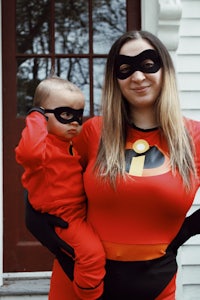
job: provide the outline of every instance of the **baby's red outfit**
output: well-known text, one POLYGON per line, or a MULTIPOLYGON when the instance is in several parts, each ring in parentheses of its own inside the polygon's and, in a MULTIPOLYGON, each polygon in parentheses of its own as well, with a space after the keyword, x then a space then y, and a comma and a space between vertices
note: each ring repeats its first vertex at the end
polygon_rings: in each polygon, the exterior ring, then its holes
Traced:
POLYGON ((49 213, 60 217, 69 223, 68 229, 55 228, 61 238, 74 248, 75 252, 74 288, 78 296, 82 299, 89 300, 97 299, 103 292, 103 278, 105 274, 105 258, 104 251, 99 238, 90 225, 86 221, 86 199, 84 191, 82 175, 82 168, 79 162, 80 157, 74 149, 72 156, 70 142, 63 141, 55 136, 47 133, 47 121, 41 113, 33 112, 26 117, 26 126, 22 133, 22 137, 16 149, 16 161, 23 166, 25 170, 22 176, 22 184, 29 194, 29 201, 36 210, 49 213))

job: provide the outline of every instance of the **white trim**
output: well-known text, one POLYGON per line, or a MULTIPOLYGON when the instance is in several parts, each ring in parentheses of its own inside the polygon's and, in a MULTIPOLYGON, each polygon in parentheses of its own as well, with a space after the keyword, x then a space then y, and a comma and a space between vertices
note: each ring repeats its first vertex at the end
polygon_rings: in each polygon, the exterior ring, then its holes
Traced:
POLYGON ((165 45, 169 51, 176 51, 178 47, 179 39, 179 34, 180 22, 182 15, 182 8, 181 1, 179 0, 159 0, 159 4, 158 25, 158 36, 160 40, 162 40, 165 45))
POLYGON ((178 269, 176 281, 176 300, 179 300, 184 299, 183 294, 183 286, 182 284, 183 280, 182 276, 183 276, 181 263, 181 259, 182 247, 180 247, 178 251, 177 259, 178 269))
POLYGON ((3 279, 12 279, 21 278, 19 279, 26 278, 50 278, 52 273, 51 271, 43 271, 41 272, 22 272, 8 273, 4 273, 3 275, 3 279))
MULTIPOLYGON (((1 59, 0 66, 0 114, 1 118, 0 129, 0 221, 1 219, 0 228, 0 286, 4 285, 3 284, 3 238, 3 144, 2 125, 3 120, 2 105, 2 34, 1 25, 0 27, 0 55, 1 59)), ((1 1, 0 4, 0 24, 2 24, 2 10, 1 1)))
POLYGON ((156 35, 157 35, 158 17, 158 0, 150 0, 152 1, 146 0, 141 0, 141 29, 144 30, 148 31, 156 35))
POLYGON ((159 38, 165 45, 170 52, 170 53, 177 50, 179 41, 179 32, 180 22, 182 15, 182 5, 180 0, 152 0, 150 1, 146 0, 142 0, 141 5, 141 26, 142 30, 146 30, 150 32, 159 37, 159 38))

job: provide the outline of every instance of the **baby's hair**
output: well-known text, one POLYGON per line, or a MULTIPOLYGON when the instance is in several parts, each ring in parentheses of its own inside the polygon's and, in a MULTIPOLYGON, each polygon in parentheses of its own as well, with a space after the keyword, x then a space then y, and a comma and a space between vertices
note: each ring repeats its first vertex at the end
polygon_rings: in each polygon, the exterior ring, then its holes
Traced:
POLYGON ((61 78, 53 74, 50 74, 50 76, 40 82, 35 91, 33 102, 33 105, 36 106, 43 106, 49 95, 52 90, 59 89, 65 89, 72 92, 78 92, 82 93, 80 89, 74 84, 66 79, 61 78))

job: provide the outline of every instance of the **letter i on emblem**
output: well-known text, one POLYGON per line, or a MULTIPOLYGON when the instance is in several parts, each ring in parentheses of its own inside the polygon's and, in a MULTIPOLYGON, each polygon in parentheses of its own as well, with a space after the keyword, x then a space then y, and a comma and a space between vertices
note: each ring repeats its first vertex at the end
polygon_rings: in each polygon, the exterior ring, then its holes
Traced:
MULTIPOLYGON (((129 174, 135 176, 142 176, 143 170, 144 169, 145 155, 139 155, 141 156, 133 157, 132 159, 129 171, 129 174)), ((132 147, 135 152, 139 154, 145 153, 150 147, 147 141, 140 139, 141 140, 137 140, 133 145, 133 147, 132 147)))

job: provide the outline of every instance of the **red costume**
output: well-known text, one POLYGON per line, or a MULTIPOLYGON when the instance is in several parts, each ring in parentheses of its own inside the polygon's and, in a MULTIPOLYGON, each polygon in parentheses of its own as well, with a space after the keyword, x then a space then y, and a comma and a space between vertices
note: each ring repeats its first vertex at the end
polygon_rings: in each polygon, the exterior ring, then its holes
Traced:
POLYGON ((16 150, 16 161, 23 166, 25 171, 22 177, 22 183, 24 188, 28 190, 30 203, 37 210, 58 216, 69 223, 69 229, 56 228, 58 235, 75 249, 75 257, 74 288, 81 299, 94 300, 101 296, 103 289, 103 278, 105 274, 105 258, 104 251, 98 237, 94 232, 92 228, 86 221, 86 201, 83 184, 82 172, 82 168, 79 162, 80 157, 72 147, 70 143, 62 140, 51 134, 48 134, 47 127, 47 121, 41 113, 33 112, 26 117, 26 126, 22 133, 22 137, 16 150))
MULTIPOLYGON (((107 261, 106 268, 104 299, 109 300, 136 299, 155 300, 175 300, 175 281, 177 269, 176 258, 173 253, 166 253, 166 249, 178 232, 193 201, 200 182, 200 122, 190 120, 186 120, 185 124, 194 143, 196 153, 195 162, 199 178, 192 177, 193 186, 189 193, 185 189, 182 180, 178 172, 173 176, 170 166, 167 144, 159 129, 143 130, 127 125, 127 136, 125 153, 126 157, 126 170, 131 176, 125 180, 118 178, 115 191, 108 183, 102 182, 96 176, 93 170, 101 134, 101 117, 94 117, 86 122, 81 133, 77 138, 76 147, 81 157, 82 163, 85 169, 84 176, 84 185, 88 201, 88 219, 100 237, 105 249, 107 261)), ((52 278, 50 294, 50 299, 69 300, 79 299, 72 293, 70 281, 63 274, 62 270, 55 260, 52 278)))

